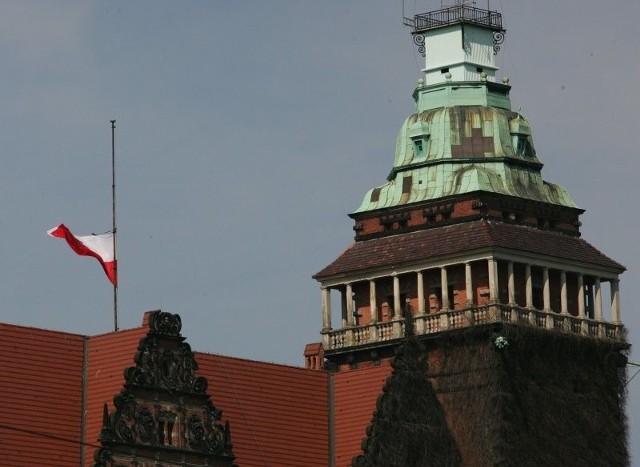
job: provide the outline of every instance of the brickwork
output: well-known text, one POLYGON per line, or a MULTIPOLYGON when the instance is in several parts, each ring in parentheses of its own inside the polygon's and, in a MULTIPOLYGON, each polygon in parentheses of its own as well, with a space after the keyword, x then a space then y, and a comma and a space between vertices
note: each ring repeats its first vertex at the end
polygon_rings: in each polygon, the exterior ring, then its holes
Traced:
POLYGON ((489 218, 542 229, 562 232, 572 235, 579 235, 579 215, 583 210, 558 206, 517 198, 513 198, 487 193, 478 193, 474 196, 465 196, 440 200, 436 202, 416 203, 404 207, 375 212, 368 212, 351 215, 355 219, 354 230, 358 240, 376 237, 466 221, 476 218, 489 218))

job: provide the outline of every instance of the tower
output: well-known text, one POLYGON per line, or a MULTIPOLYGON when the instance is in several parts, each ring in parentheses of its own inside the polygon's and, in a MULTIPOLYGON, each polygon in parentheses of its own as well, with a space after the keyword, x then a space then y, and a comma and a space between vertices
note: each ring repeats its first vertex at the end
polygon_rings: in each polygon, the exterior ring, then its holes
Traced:
MULTIPOLYGON (((583 212, 562 187, 543 180, 529 121, 511 108, 509 79, 498 80, 495 58, 505 34, 500 13, 459 3, 453 6, 404 19, 425 59, 424 75, 413 92, 415 110, 403 123, 397 138, 394 163, 385 183, 368 191, 359 207, 350 216, 354 221, 355 241, 335 260, 314 276, 320 283, 322 295, 322 337, 327 368, 339 374, 357 370, 359 375, 388 361, 409 340, 419 342, 419 355, 447 425, 428 428, 454 439, 450 465, 626 465, 623 383, 627 344, 619 306, 619 276, 625 269, 581 238, 579 217, 583 212), (332 316, 332 308, 339 308, 340 316, 332 316)), ((387 427, 384 436, 369 440, 357 465, 395 465, 393 459, 367 458, 390 450, 371 447, 371 443, 393 443, 393 430, 387 427)), ((384 394, 402 400, 402 384, 386 384, 384 394)), ((379 406, 367 434, 374 432, 385 407, 379 406)), ((394 414, 398 427, 409 426, 394 414)), ((381 385, 369 390, 383 393, 381 385)))

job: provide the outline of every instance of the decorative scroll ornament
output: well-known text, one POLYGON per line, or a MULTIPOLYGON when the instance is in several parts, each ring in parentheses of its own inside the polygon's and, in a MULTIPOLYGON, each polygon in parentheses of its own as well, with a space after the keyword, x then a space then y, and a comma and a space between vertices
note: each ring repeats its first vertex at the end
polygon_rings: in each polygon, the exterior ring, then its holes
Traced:
POLYGON ((414 44, 418 47, 418 51, 424 58, 426 54, 425 43, 425 38, 424 34, 416 33, 413 34, 413 38, 414 44))
POLYGON ((505 33, 502 31, 494 31, 493 34, 493 44, 494 55, 497 55, 498 51, 502 48, 500 46, 504 41, 505 37, 505 33))
POLYGON ((182 325, 180 316, 177 314, 172 314, 167 312, 155 311, 149 316, 149 328, 159 334, 170 336, 180 336, 181 329, 182 325))

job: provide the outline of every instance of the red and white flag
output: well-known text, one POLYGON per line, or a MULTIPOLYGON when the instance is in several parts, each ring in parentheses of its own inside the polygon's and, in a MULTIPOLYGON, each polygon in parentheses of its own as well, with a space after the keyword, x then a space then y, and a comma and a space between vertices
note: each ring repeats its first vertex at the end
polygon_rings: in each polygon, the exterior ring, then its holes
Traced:
POLYGON ((117 286, 117 263, 114 253, 113 233, 84 236, 76 236, 63 224, 62 224, 48 231, 47 234, 53 237, 61 238, 65 239, 68 244, 78 255, 94 257, 100 262, 108 278, 114 286, 117 286))

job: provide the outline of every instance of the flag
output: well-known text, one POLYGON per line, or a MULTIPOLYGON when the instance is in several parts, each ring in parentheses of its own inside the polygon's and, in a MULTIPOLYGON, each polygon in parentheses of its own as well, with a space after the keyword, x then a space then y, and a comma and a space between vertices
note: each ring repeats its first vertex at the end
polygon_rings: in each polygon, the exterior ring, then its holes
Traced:
POLYGON ((74 236, 71 232, 63 223, 47 232, 49 236, 65 239, 73 251, 82 256, 91 256, 97 259, 102 266, 108 278, 114 286, 117 286, 117 262, 114 254, 113 233, 84 236, 74 236))

